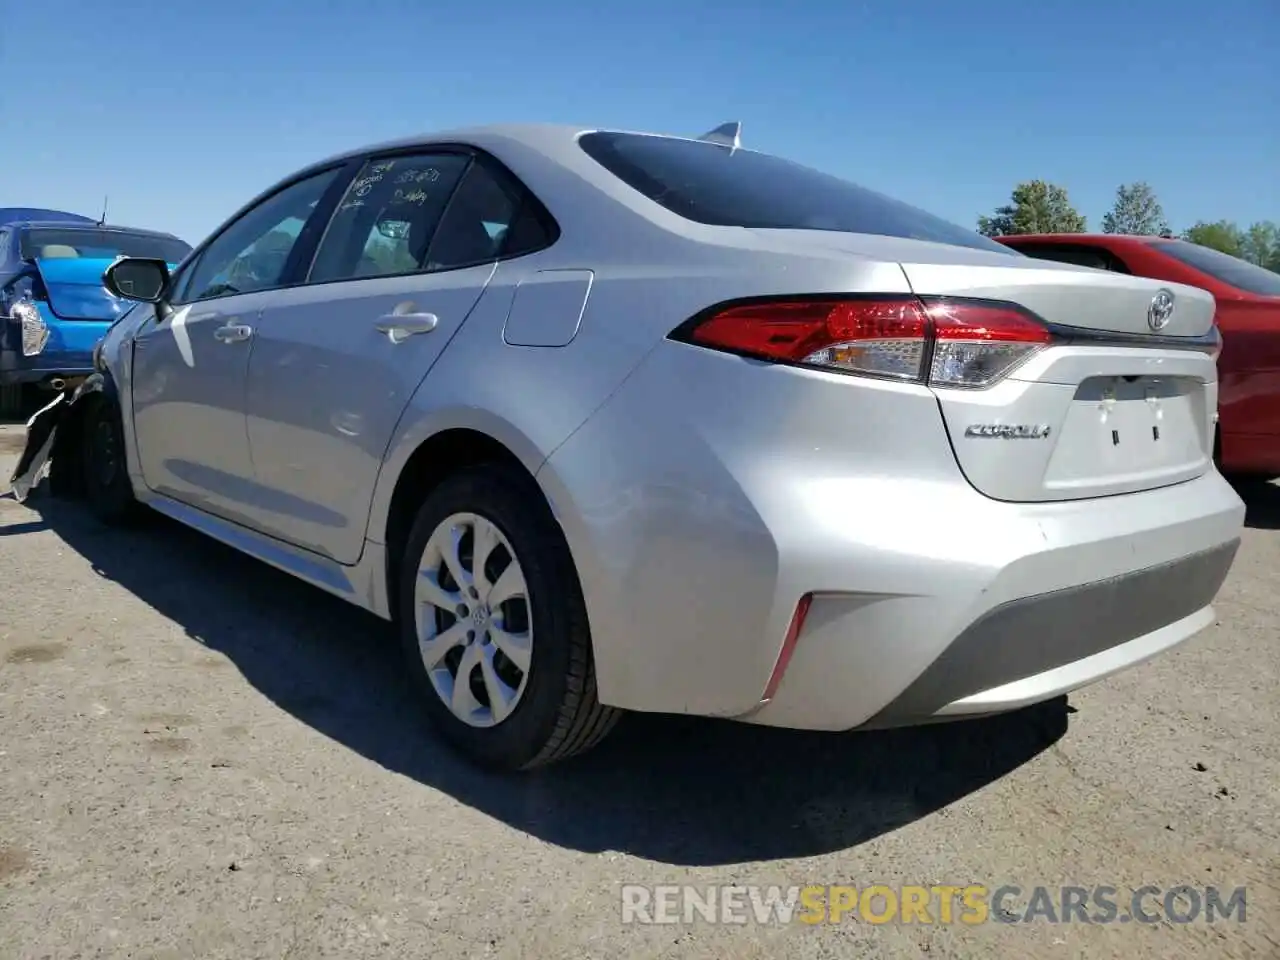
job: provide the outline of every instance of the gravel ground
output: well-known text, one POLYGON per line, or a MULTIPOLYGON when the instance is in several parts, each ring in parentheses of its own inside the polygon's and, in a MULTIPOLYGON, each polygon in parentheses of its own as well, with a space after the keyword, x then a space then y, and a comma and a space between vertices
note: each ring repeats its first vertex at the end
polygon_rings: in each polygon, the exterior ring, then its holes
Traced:
MULTIPOLYGON (((1116 957, 1280 957, 1280 643, 1275 625, 1280 556, 1280 488, 1249 489, 1250 529, 1218 607, 1221 622, 1176 652, 1052 705, 994 720, 879 734, 819 736, 678 719, 629 717, 605 746, 580 761, 519 779, 482 775, 462 764, 433 741, 399 677, 387 627, 342 603, 161 519, 135 532, 106 533, 73 503, 0 499, 0 724, 0 958, 166 958, 589 958, 1116 957), (630 925, 621 922, 621 884, 909 884, 1064 885, 1248 887, 1245 923, 1016 924, 630 925)), ((0 473, 7 478, 22 442, 22 427, 0 427, 0 473)))

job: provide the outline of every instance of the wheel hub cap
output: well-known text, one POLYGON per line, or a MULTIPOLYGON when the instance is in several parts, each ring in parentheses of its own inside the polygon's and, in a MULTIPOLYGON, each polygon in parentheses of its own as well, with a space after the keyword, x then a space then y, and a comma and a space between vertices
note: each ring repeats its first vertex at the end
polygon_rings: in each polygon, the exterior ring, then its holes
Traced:
POLYGON ((492 522, 477 514, 459 513, 446 518, 432 533, 423 552, 415 585, 415 613, 419 650, 433 688, 455 717, 473 727, 490 727, 502 722, 516 708, 527 686, 533 638, 527 585, 519 561, 506 537, 492 522))

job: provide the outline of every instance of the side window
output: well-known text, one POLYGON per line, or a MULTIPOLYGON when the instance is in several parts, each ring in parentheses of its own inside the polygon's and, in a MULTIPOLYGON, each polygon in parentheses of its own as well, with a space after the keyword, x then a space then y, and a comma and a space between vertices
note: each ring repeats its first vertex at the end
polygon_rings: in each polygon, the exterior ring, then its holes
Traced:
POLYGON ((374 159, 365 165, 342 198, 318 248, 309 276, 309 283, 395 275, 420 271, 425 261, 427 248, 453 191, 471 161, 470 157, 456 153, 374 159))
POLYGON ((486 262, 502 257, 513 257, 543 248, 551 242, 552 233, 540 204, 524 189, 503 173, 478 160, 468 170, 445 211, 427 254, 426 268, 434 271, 452 269, 486 262))
POLYGON ((176 282, 175 302, 184 303, 272 288, 280 283, 291 253, 306 223, 342 168, 336 168, 297 182, 270 197, 235 221, 214 239, 176 282))

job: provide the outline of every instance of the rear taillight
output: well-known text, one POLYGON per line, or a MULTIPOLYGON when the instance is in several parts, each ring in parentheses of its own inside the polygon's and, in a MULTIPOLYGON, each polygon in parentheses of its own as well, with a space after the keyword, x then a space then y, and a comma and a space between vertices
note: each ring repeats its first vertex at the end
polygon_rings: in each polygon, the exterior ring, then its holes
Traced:
POLYGON ((993 301, 942 299, 897 296, 763 301, 725 305, 696 317, 671 333, 674 340, 759 359, 855 374, 949 387, 987 387, 1002 378, 1026 358, 1053 341, 1049 330, 1032 315, 1016 305, 993 301))
POLYGON ((50 332, 37 306, 29 300, 21 299, 10 308, 10 315, 20 323, 22 352, 24 356, 36 356, 42 352, 48 341, 50 332))
POLYGON ((928 380, 930 384, 960 387, 985 387, 1001 379, 1031 355, 1052 342, 1052 336, 1047 328, 1032 315, 1012 304, 945 300, 925 301, 933 326, 934 343, 928 380))

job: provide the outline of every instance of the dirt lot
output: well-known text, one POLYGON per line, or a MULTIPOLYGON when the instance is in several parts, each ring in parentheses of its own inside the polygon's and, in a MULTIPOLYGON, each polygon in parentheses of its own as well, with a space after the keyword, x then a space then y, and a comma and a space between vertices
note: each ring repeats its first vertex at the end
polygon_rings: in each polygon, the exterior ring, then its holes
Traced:
MULTIPOLYGON (((1250 530, 1219 604, 1220 623, 1176 652, 1049 707, 998 719, 881 735, 815 736, 664 718, 629 718, 612 741, 582 761, 517 780, 477 774, 433 741, 400 681, 386 628, 376 620, 166 521, 126 534, 103 532, 78 507, 37 497, 25 505, 0 498, 0 914, 0 958, 91 958, 559 958, 1148 957, 1280 957, 1280 532, 1280 488, 1249 490, 1250 530), (949 924, 623 925, 621 884, 692 884, 945 884, 1115 886, 1123 892, 1143 885, 1247 888, 1246 922, 949 924)), ((0 427, 0 475, 7 479, 21 443, 21 427, 0 427)))

